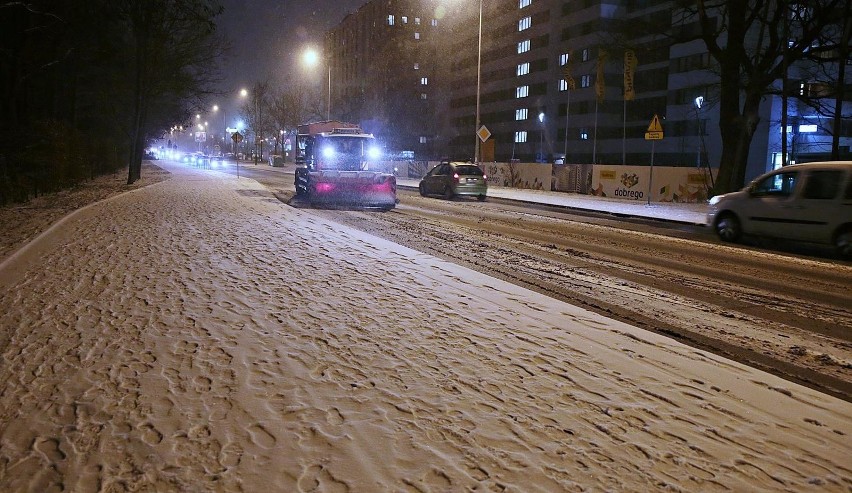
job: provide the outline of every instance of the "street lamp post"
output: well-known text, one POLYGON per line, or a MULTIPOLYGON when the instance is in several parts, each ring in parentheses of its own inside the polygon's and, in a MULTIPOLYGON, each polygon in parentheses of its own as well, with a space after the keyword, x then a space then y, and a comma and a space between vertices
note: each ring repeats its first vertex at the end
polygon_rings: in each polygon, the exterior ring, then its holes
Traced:
MULTIPOLYGON (((309 48, 304 51, 302 56, 305 64, 312 67, 318 65, 320 62, 320 55, 314 48, 309 48)), ((326 56, 325 63, 327 70, 327 121, 330 121, 331 95, 331 68, 330 61, 326 56)))
POLYGON ((476 118, 475 139, 475 143, 474 162, 478 164, 480 160, 480 141, 478 133, 481 124, 480 121, 480 101, 481 79, 481 65, 482 43, 482 29, 483 9, 482 0, 479 0, 479 7, 478 40, 477 63, 477 77, 476 100, 476 118))
POLYGON ((540 142, 538 160, 540 162, 544 162, 543 151, 543 142, 544 122, 545 116, 544 112, 540 112, 538 117, 540 124, 540 142))
POLYGON ((704 102, 704 96, 699 96, 694 99, 694 101, 696 112, 696 124, 697 148, 697 163, 696 167, 699 168, 701 167, 701 153, 702 149, 701 128, 700 116, 699 112, 704 102))

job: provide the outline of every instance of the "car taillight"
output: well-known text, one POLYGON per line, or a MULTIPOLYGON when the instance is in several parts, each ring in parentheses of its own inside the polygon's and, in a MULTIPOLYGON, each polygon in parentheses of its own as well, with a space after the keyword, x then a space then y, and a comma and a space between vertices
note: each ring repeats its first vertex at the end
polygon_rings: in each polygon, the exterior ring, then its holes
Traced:
POLYGON ((459 181, 459 177, 458 173, 454 173, 453 178, 455 181, 459 181))
POLYGON ((484 179, 482 180, 487 180, 487 177, 484 173, 482 177, 484 179))

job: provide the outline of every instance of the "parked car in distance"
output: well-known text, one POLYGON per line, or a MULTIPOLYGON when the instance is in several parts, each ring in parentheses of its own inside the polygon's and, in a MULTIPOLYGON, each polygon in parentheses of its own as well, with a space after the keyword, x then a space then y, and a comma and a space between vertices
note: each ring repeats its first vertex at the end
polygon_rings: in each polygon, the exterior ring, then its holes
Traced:
POLYGON ((737 242, 743 234, 797 241, 832 245, 841 256, 852 257, 852 161, 840 162, 818 162, 786 166, 760 176, 740 191, 713 197, 709 203, 707 223, 723 241, 737 242))
POLYGON ((277 155, 269 155, 268 159, 270 166, 277 167, 281 167, 285 165, 283 156, 277 155))
POLYGON ((426 174, 419 183, 419 191, 422 196, 434 195, 443 197, 449 200, 459 196, 474 196, 480 201, 485 201, 487 193, 487 177, 479 167, 474 164, 463 162, 454 162, 447 160, 443 160, 426 174))

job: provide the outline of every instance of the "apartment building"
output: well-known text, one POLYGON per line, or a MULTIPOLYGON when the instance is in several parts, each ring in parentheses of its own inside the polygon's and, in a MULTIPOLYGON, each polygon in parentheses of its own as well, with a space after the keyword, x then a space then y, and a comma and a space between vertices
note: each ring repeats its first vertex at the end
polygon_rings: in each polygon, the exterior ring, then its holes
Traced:
MULTIPOLYGON (((380 134, 384 133, 394 148, 428 160, 444 156, 469 160, 478 150, 481 160, 683 166, 716 166, 721 158, 718 81, 713 62, 701 40, 672 46, 659 32, 631 32, 631 25, 654 25, 663 30, 674 25, 671 0, 405 0, 374 0, 353 14, 327 36, 326 44, 333 56, 333 98, 349 106, 342 116, 361 121, 375 120, 380 134), (646 140, 645 133, 656 114, 664 130, 662 140, 646 140), (477 151, 477 119, 491 134, 477 151)), ((830 132, 824 104, 820 113, 810 103, 789 101, 788 163, 823 157, 830 132)), ((760 121, 750 149, 747 179, 781 163, 781 96, 768 96, 760 107, 760 121)), ((815 70, 791 69, 791 77, 801 77, 801 91, 825 91, 825 84, 810 82, 815 70)), ((847 120, 841 127, 841 148, 848 157, 852 130, 847 120)))
POLYGON ((438 128, 447 125, 445 113, 449 77, 446 47, 446 16, 440 2, 428 0, 377 0, 368 3, 346 18, 336 27, 327 33, 324 41, 326 53, 330 53, 332 118, 360 123, 365 129, 377 135, 391 154, 406 157, 439 155, 446 144, 440 140, 438 128))

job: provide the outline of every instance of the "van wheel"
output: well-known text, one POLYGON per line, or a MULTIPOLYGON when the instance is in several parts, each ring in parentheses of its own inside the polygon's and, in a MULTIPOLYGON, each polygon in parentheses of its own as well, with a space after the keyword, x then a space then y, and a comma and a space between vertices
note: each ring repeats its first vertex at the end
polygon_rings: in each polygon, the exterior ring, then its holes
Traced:
POLYGON ((715 232, 722 241, 729 242, 736 242, 739 240, 742 233, 740 222, 734 214, 730 213, 725 213, 716 221, 715 228, 715 232))
POLYGON ((846 226, 835 235, 834 244, 836 253, 843 258, 852 258, 852 226, 846 226))

